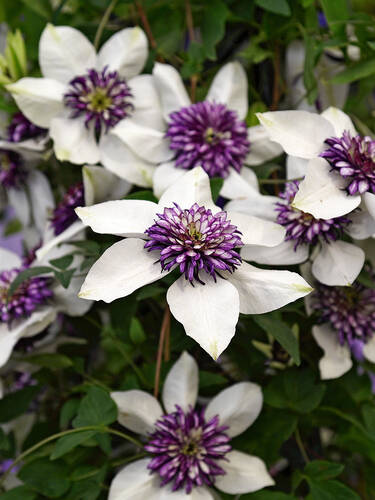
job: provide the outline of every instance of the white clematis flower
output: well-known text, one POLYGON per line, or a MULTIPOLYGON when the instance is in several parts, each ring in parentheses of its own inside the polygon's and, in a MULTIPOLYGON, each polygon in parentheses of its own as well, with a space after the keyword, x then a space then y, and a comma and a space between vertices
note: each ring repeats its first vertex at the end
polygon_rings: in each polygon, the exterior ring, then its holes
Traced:
POLYGON ((277 246, 284 238, 285 230, 277 224, 244 214, 222 212, 212 201, 209 176, 198 166, 186 174, 163 194, 158 204, 141 200, 124 200, 107 202, 89 207, 76 208, 76 212, 83 222, 97 232, 128 237, 112 245, 91 268, 81 289, 79 297, 108 302, 128 295, 139 288, 162 278, 176 268, 181 272, 181 277, 171 285, 167 293, 167 300, 173 316, 183 324, 187 334, 193 338, 215 359, 224 351, 234 334, 239 314, 259 314, 277 309, 309 293, 312 289, 300 275, 286 271, 261 270, 241 261, 236 248, 243 245, 262 245, 268 247, 277 246))
POLYGON ((252 382, 240 382, 222 391, 209 402, 204 412, 194 409, 197 401, 199 371, 196 362, 187 352, 183 352, 168 374, 163 389, 163 408, 155 398, 146 392, 135 390, 111 393, 119 411, 118 419, 119 423, 149 439, 145 447, 153 457, 137 461, 125 467, 115 476, 109 491, 109 500, 158 500, 162 499, 199 500, 213 500, 219 497, 207 485, 213 485, 220 491, 230 494, 240 494, 254 492, 274 484, 263 461, 257 457, 231 449, 230 440, 245 431, 256 419, 261 411, 263 400, 261 388, 252 382), (168 443, 172 452, 166 451, 165 443, 168 443))

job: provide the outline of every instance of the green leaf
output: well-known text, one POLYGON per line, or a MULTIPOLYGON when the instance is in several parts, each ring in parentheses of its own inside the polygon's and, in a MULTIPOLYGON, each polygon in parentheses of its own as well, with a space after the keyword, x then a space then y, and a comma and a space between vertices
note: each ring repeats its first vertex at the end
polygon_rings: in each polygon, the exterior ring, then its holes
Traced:
POLYGON ((41 354, 25 357, 24 360, 26 362, 47 368, 51 370, 58 370, 63 369, 69 367, 73 365, 73 363, 70 358, 62 354, 54 353, 41 353, 41 354))
POLYGON ((4 231, 4 236, 10 236, 19 232, 22 230, 22 223, 17 219, 11 219, 7 224, 4 231))
POLYGON ((273 336, 280 344, 290 355, 296 364, 299 365, 300 363, 300 357, 298 339, 289 326, 282 322, 273 318, 268 315, 254 315, 253 320, 267 333, 273 336))
POLYGON ((52 268, 45 266, 36 266, 34 267, 28 268, 18 274, 11 284, 8 290, 8 297, 11 297, 17 289, 21 283, 33 277, 44 274, 50 273, 54 270, 52 268))
POLYGON ((117 418, 117 406, 111 398, 109 394, 103 389, 92 385, 88 391, 87 395, 83 398, 79 408, 77 417, 73 420, 73 427, 80 427, 90 425, 107 425, 113 423, 117 418))
POLYGON ((337 84, 350 83, 357 80, 362 79, 375 74, 375 58, 371 58, 354 64, 349 67, 341 72, 337 74, 330 80, 333 84, 337 84))
POLYGON ((263 9, 273 13, 288 17, 292 14, 291 13, 290 7, 287 1, 288 0, 255 0, 256 5, 263 8, 263 9))
POLYGON ((157 198, 153 195, 152 191, 146 190, 140 190, 142 191, 137 191, 132 193, 125 196, 124 199, 135 200, 144 200, 153 202, 157 203, 158 202, 157 198))
POLYGON ((36 492, 31 490, 26 486, 22 485, 12 489, 0 495, 0 500, 35 500, 37 496, 36 492))
POLYGON ((67 478, 67 470, 64 464, 49 461, 48 459, 43 458, 35 460, 24 465, 18 474, 18 477, 25 483, 40 493, 48 498, 57 498, 66 493, 70 486, 70 482, 67 478))
POLYGON ((13 419, 26 412, 29 408, 30 404, 39 392, 41 387, 37 385, 35 386, 30 386, 15 392, 5 395, 0 401, 0 423, 5 423, 13 419))
POLYGON ((71 280, 76 270, 74 269, 69 269, 71 270, 59 271, 54 271, 54 274, 56 278, 65 289, 69 287, 71 280))
POLYGON ((69 244, 77 247, 83 250, 86 255, 88 255, 98 257, 100 254, 101 249, 100 246, 97 242, 88 240, 83 240, 85 241, 73 241, 69 242, 69 244))
POLYGON ((69 493, 69 500, 96 500, 101 493, 101 488, 99 484, 95 480, 91 479, 88 479, 74 483, 69 493))
POLYGON ((360 500, 360 497, 352 490, 342 483, 335 480, 323 481, 317 481, 309 480, 310 492, 306 500, 360 500))
POLYGON ((31 2, 28 0, 21 0, 26 6, 35 12, 35 13, 49 21, 50 20, 52 15, 52 11, 51 6, 48 0, 34 0, 31 2))
POLYGON ((343 472, 345 466, 341 464, 327 461, 323 460, 315 460, 307 464, 304 470, 305 474, 312 479, 320 481, 330 479, 335 477, 339 475, 343 472))
POLYGON ((349 19, 348 0, 321 0, 321 4, 328 24, 333 34, 342 38, 346 38, 345 30, 346 26, 345 20, 346 21, 349 19))
POLYGON ((261 491, 253 493, 239 496, 241 500, 297 500, 296 497, 281 492, 275 491, 261 491))
POLYGON ((214 201, 215 202, 219 196, 220 191, 223 185, 224 179, 219 177, 214 177, 210 179, 210 183, 212 198, 214 201))
POLYGON ((78 433, 65 436, 61 437, 56 443, 53 451, 50 456, 51 460, 57 459, 69 452, 77 446, 89 439, 93 437, 96 433, 96 431, 83 431, 78 433))
POLYGON ((227 381, 227 380, 223 375, 206 371, 202 370, 199 373, 199 385, 200 389, 216 385, 222 385, 228 382, 227 381))
POLYGON ((365 404, 361 409, 362 414, 366 429, 370 432, 375 435, 375 406, 374 406, 370 404, 365 404))
POLYGON ((73 261, 74 257, 73 255, 65 255, 65 256, 55 259, 49 261, 49 263, 55 267, 56 267, 63 270, 67 269, 73 261))
POLYGON ((60 428, 66 428, 71 420, 74 418, 77 413, 80 403, 81 402, 77 399, 71 399, 67 401, 66 401, 63 406, 60 412, 60 421, 59 419, 60 428))
POLYGON ((211 0, 203 5, 207 6, 204 11, 201 29, 203 42, 207 59, 216 60, 216 50, 215 48, 217 44, 225 35, 225 27, 226 21, 229 15, 229 11, 223 0, 211 0))
POLYGON ((132 341, 136 344, 138 344, 143 343, 146 339, 146 335, 142 326, 141 322, 135 317, 134 316, 131 320, 130 329, 130 337, 132 341))

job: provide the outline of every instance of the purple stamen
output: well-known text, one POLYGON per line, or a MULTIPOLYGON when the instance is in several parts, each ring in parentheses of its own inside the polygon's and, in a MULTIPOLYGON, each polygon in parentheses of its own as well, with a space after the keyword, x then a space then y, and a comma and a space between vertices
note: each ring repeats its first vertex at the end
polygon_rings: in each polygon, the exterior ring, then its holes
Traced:
POLYGON ((322 238, 327 244, 331 241, 335 241, 341 236, 343 229, 352 222, 346 217, 340 217, 329 219, 315 219, 312 215, 292 207, 292 203, 300 185, 298 181, 293 181, 286 184, 284 192, 278 194, 282 201, 276 203, 275 208, 277 215, 277 222, 281 225, 285 227, 286 231, 285 241, 295 240, 294 251, 298 246, 303 244, 314 245, 322 238))
POLYGON ((349 195, 353 195, 362 194, 368 192, 375 194, 375 141, 367 136, 363 137, 359 135, 352 137, 349 131, 344 131, 343 135, 339 138, 334 137, 326 140, 325 143, 329 146, 320 156, 326 159, 330 164, 333 170, 340 174, 343 178, 348 179, 346 190, 349 195))
POLYGON ((8 141, 16 143, 25 140, 38 138, 43 135, 46 135, 47 130, 39 127, 34 124, 27 119, 21 112, 18 112, 13 115, 10 125, 8 127, 7 131, 8 141))
POLYGON ((83 183, 78 184, 70 187, 59 204, 54 210, 50 221, 56 236, 60 234, 78 219, 74 209, 84 204, 84 194, 83 183))
POLYGON ((20 189, 24 184, 27 177, 27 171, 24 169, 22 157, 16 152, 9 150, 4 149, 0 149, 0 183, 7 189, 11 188, 20 189))
POLYGON ((221 211, 214 214, 209 210, 195 203, 190 209, 182 209, 175 203, 173 208, 165 208, 163 214, 157 214, 158 218, 152 226, 145 231, 151 240, 145 243, 145 248, 149 251, 160 250, 160 263, 163 270, 169 270, 178 266, 181 273, 193 284, 193 280, 203 283, 199 276, 199 272, 203 270, 212 276, 215 280, 220 271, 227 271, 232 272, 241 264, 241 258, 236 248, 243 246, 238 229, 227 218, 226 212, 221 211))
POLYGON ((208 101, 204 101, 182 108, 176 112, 170 114, 170 120, 166 135, 170 140, 170 148, 176 152, 175 162, 177 167, 191 169, 200 165, 211 178, 217 176, 224 178, 228 176, 231 166, 239 173, 250 148, 246 123, 238 118, 236 112, 229 109, 223 104, 208 101))
POLYGON ((225 432, 229 427, 219 425, 219 417, 217 416, 206 422, 203 409, 199 412, 191 408, 186 413, 176 404, 176 411, 163 416, 155 424, 156 430, 150 436, 149 442, 145 447, 146 451, 150 452, 153 456, 148 466, 152 473, 158 473, 161 478, 161 487, 171 482, 173 491, 185 488, 186 494, 190 493, 193 487, 199 487, 204 485, 213 486, 216 476, 226 474, 223 469, 217 462, 225 459, 225 455, 232 449, 229 443, 230 438, 225 432))

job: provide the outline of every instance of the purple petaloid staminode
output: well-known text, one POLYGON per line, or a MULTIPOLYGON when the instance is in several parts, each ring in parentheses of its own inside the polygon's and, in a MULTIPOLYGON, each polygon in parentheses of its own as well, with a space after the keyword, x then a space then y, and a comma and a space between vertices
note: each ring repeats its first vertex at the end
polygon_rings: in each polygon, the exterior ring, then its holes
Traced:
POLYGON ((151 434, 149 442, 144 449, 154 455, 148 466, 151 471, 159 474, 161 478, 161 486, 173 482, 172 491, 184 488, 188 495, 194 486, 213 485, 217 475, 224 475, 225 473, 218 463, 231 449, 229 436, 225 432, 229 427, 219 425, 218 415, 206 422, 203 409, 199 412, 191 408, 186 413, 176 404, 176 411, 163 416, 155 424, 156 431, 151 434))
POLYGON ((29 121, 22 112, 16 112, 13 116, 7 130, 8 140, 16 143, 25 140, 30 139, 34 139, 46 134, 47 130, 39 127, 29 121))
POLYGON ((50 222, 56 236, 60 234, 78 219, 74 209, 80 206, 84 205, 84 192, 83 183, 78 184, 70 187, 63 197, 60 203, 54 210, 50 222))
POLYGON ((173 208, 165 208, 163 214, 158 214, 158 218, 152 226, 145 231, 150 239, 144 246, 149 251, 160 250, 160 262, 163 270, 169 270, 178 265, 180 272, 184 274, 186 279, 193 283, 194 280, 203 283, 199 276, 199 271, 204 271, 212 276, 215 280, 220 271, 226 271, 233 272, 241 262, 241 258, 235 248, 243 246, 238 228, 227 219, 227 214, 223 211, 213 214, 211 210, 195 204, 189 209, 182 209, 175 203, 173 208))
POLYGON ((0 149, 0 182, 6 189, 13 188, 18 189, 22 187, 27 177, 27 173, 23 165, 23 161, 20 155, 16 152, 9 150, 4 149, 0 149))
POLYGON ((68 92, 64 96, 64 104, 73 110, 72 119, 83 115, 86 127, 92 122, 97 133, 105 131, 114 126, 121 120, 129 116, 133 108, 131 101, 132 95, 130 89, 125 80, 120 77, 116 71, 108 71, 106 67, 99 72, 94 69, 89 70, 86 75, 79 75, 69 82, 70 87, 68 92))
POLYGON ((231 167, 239 172, 249 151, 250 145, 246 125, 244 121, 238 119, 236 112, 228 109, 225 105, 208 101, 204 101, 182 108, 178 111, 171 113, 166 136, 170 139, 170 148, 176 152, 175 165, 180 168, 191 169, 200 165, 210 177, 218 176, 224 178, 228 176, 231 167))
POLYGON ((304 244, 314 245, 321 238, 326 242, 337 240, 345 226, 351 222, 347 217, 339 217, 331 219, 316 219, 310 214, 301 211, 292 207, 292 203, 300 185, 298 181, 293 181, 286 184, 284 192, 280 193, 279 196, 283 201, 275 203, 275 209, 277 213, 277 222, 286 228, 286 234, 285 241, 293 240, 295 242, 294 249, 296 250, 299 245, 304 244))
POLYGON ((348 180, 346 190, 349 195, 355 195, 367 192, 375 193, 375 141, 367 136, 363 137, 359 135, 352 137, 348 131, 344 131, 343 135, 339 138, 334 137, 330 138, 325 141, 329 147, 320 155, 329 162, 333 170, 338 172, 344 178, 348 180))
POLYGON ((357 282, 350 287, 332 287, 321 284, 317 284, 314 292, 311 297, 312 299, 312 306, 322 323, 329 322, 332 328, 337 332, 340 343, 343 344, 347 343, 352 349, 359 341, 364 344, 372 337, 375 332, 375 289, 367 287, 357 282))

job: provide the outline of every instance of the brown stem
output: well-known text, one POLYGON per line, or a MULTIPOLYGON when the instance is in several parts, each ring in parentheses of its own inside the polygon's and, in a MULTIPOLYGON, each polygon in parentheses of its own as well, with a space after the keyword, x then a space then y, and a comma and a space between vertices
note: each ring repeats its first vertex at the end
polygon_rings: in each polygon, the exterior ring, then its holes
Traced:
POLYGON ((170 360, 170 328, 169 326, 166 330, 165 342, 164 343, 164 361, 167 362, 170 360))
MULTIPOLYGON (((189 42, 191 43, 195 41, 195 37, 194 26, 192 11, 191 7, 190 0, 185 0, 185 10, 186 24, 189 36, 189 42)), ((198 80, 198 74, 193 74, 190 79, 191 84, 191 88, 190 93, 191 100, 194 104, 196 97, 196 88, 198 80)))
POLYGON ((273 61, 274 65, 274 77, 273 88, 272 99, 271 110, 273 111, 277 110, 279 102, 281 96, 280 91, 280 48, 277 42, 275 45, 275 56, 273 61))
POLYGON ((141 1, 140 0, 135 2, 138 12, 140 18, 147 35, 150 42, 151 47, 155 50, 157 49, 157 45, 150 26, 147 16, 143 8, 141 1))
POLYGON ((154 386, 154 395, 156 399, 158 396, 160 380, 160 375, 161 371, 163 350, 166 335, 167 331, 170 327, 170 312, 169 307, 167 304, 166 306, 163 319, 159 337, 159 343, 158 347, 156 367, 155 371, 154 386))

